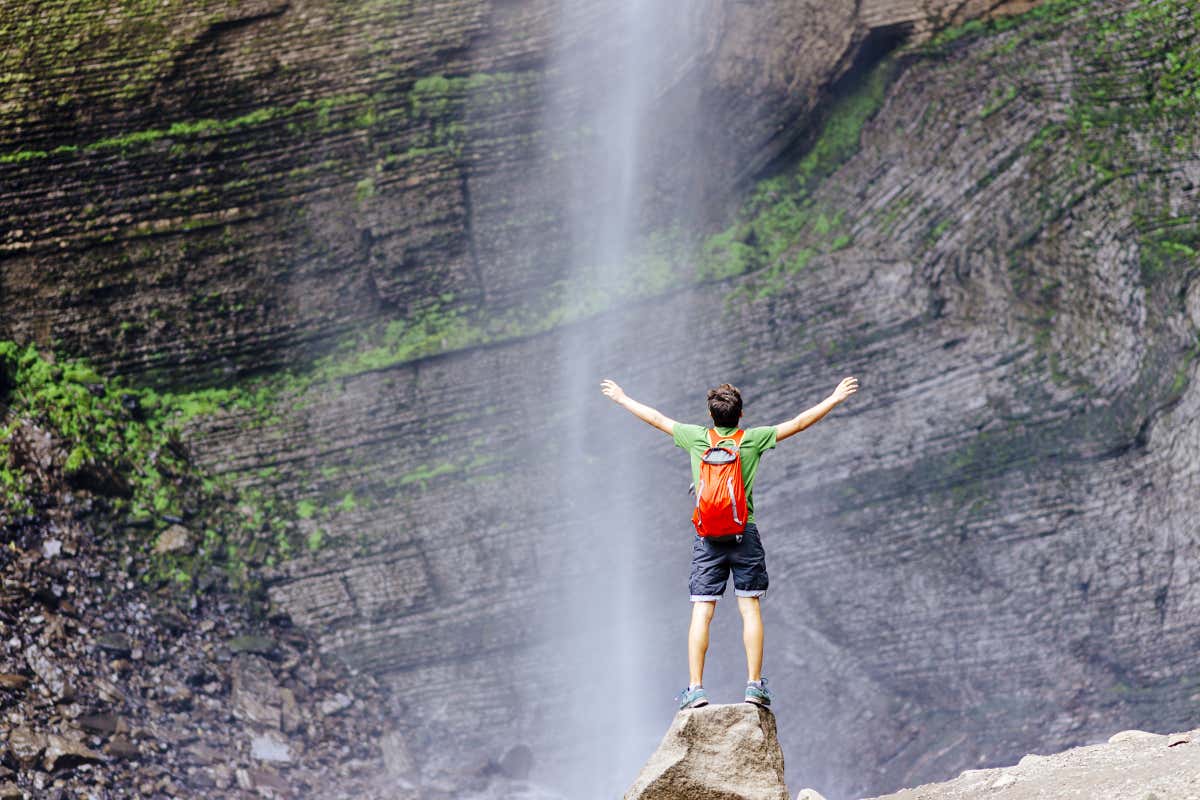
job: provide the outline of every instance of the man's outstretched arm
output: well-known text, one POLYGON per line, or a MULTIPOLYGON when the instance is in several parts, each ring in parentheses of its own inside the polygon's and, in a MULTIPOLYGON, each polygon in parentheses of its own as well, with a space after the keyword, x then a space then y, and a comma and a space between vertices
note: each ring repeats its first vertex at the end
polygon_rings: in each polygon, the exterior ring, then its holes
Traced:
POLYGON ((669 435, 673 435, 674 421, 655 409, 632 399, 626 395, 619 385, 610 379, 604 379, 601 384, 602 393, 643 421, 669 435))
POLYGON ((820 403, 806 410, 790 420, 776 426, 777 441, 781 441, 803 430, 821 419, 835 407, 857 391, 858 385, 857 379, 853 377, 847 377, 841 381, 832 394, 820 403))

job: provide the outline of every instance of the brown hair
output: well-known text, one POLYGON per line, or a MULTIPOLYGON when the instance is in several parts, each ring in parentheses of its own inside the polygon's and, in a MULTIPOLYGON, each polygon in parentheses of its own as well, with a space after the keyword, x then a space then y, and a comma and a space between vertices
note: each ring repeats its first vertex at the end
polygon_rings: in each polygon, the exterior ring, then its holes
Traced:
POLYGON ((707 397, 708 408, 716 427, 737 427, 742 411, 742 400, 739 390, 734 386, 728 383, 724 383, 719 386, 709 390, 707 397))

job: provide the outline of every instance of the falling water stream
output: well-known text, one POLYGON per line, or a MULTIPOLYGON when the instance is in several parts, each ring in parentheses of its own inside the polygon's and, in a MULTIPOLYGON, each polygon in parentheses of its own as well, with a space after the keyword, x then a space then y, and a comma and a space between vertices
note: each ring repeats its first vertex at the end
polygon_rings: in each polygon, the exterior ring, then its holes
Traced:
MULTIPOLYGON (((636 259, 651 198, 649 152, 675 130, 694 121, 674 119, 666 126, 655 120, 654 103, 693 48, 693 31, 685 9, 651 0, 615 0, 601 5, 587 0, 563 0, 545 128, 562 137, 550 145, 570 155, 564 202, 570 239, 567 284, 600 297, 612 311, 566 330, 561 339, 558 367, 568 414, 566 441, 561 445, 557 491, 570 522, 565 528, 569 580, 558 613, 562 666, 570 684, 567 702, 554 723, 572 743, 563 762, 551 770, 554 784, 572 800, 619 797, 662 734, 671 696, 663 696, 661 677, 678 642, 664 642, 647 612, 646 564, 639 562, 639 541, 650 533, 637 503, 648 469, 628 443, 611 438, 630 434, 628 420, 598 394, 601 377, 625 378, 637 373, 637 354, 622 351, 618 342, 628 341, 620 306, 638 300, 636 285, 630 292, 630 263, 636 259)), ((645 370, 638 390, 654 394, 656 377, 645 370)))

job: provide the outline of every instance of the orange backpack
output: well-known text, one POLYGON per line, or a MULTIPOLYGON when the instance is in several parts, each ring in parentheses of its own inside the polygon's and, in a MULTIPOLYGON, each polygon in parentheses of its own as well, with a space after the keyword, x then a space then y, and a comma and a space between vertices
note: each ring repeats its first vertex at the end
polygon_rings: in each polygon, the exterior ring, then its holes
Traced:
POLYGON ((695 488, 696 504, 692 519, 698 535, 702 537, 714 537, 740 534, 744 532, 748 513, 740 459, 740 445, 745 430, 738 430, 729 437, 720 437, 714 429, 707 429, 710 445, 701 457, 698 483, 695 488), (733 441, 732 449, 719 443, 733 441))

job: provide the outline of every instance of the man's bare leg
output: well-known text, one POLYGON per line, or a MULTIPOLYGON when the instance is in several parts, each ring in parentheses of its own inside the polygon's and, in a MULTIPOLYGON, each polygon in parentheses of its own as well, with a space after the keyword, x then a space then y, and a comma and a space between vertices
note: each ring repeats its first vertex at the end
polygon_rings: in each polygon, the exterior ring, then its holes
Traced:
POLYGON ((709 642, 709 626, 714 614, 716 605, 715 601, 692 602, 692 616, 689 630, 688 647, 690 682, 690 686, 697 686, 702 684, 702 679, 706 654, 709 642))
POLYGON ((759 597, 742 597, 738 596, 737 600, 743 623, 743 640, 747 658, 748 676, 748 681, 760 681, 763 655, 763 646, 764 638, 759 597))

